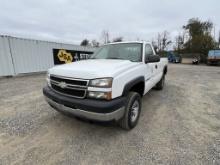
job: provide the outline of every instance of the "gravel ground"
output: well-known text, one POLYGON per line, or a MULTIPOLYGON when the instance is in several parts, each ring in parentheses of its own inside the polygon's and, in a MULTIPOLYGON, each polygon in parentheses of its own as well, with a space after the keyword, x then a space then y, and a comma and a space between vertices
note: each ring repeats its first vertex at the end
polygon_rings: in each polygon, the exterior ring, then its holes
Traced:
POLYGON ((150 164, 183 164, 192 165, 201 164, 220 165, 220 67, 197 66, 174 64, 169 65, 169 66, 169 72, 166 78, 166 87, 161 91, 151 90, 147 95, 143 97, 143 108, 139 123, 136 128, 128 132, 121 129, 113 124, 105 123, 97 123, 79 120, 73 117, 65 116, 53 110, 44 100, 42 93, 42 88, 45 84, 45 74, 20 77, 0 79, 0 164, 63 164, 150 164))

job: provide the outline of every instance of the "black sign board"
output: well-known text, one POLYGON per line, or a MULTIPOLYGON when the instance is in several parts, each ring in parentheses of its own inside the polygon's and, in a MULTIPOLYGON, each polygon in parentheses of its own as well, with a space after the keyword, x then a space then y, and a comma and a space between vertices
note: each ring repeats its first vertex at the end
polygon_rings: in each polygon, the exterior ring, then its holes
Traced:
POLYGON ((57 65, 57 64, 61 64, 70 63, 75 61, 84 60, 89 58, 93 52, 83 51, 68 50, 64 49, 53 49, 54 64, 57 65))

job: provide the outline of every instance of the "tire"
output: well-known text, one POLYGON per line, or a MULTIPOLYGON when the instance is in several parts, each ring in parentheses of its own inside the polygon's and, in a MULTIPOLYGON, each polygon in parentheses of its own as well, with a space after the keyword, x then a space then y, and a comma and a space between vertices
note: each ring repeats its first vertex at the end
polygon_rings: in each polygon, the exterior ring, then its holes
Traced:
POLYGON ((126 130, 130 130, 136 126, 138 122, 141 110, 141 95, 136 92, 129 92, 128 96, 127 97, 126 105, 125 109, 125 113, 123 117, 119 122, 120 127, 126 130))
POLYGON ((163 75, 160 81, 156 84, 155 89, 160 90, 162 90, 164 86, 165 82, 165 75, 163 75))

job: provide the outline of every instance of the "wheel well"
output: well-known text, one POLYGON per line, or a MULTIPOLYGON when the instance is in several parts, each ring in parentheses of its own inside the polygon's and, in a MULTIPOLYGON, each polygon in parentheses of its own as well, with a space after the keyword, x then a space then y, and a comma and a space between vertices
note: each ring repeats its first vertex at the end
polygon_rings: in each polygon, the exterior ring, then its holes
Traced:
POLYGON ((140 96, 143 96, 144 92, 144 86, 145 86, 144 82, 140 82, 131 87, 129 91, 131 91, 136 92, 140 94, 140 96))
POLYGON ((163 72, 164 75, 168 74, 167 73, 167 66, 165 66, 163 72))

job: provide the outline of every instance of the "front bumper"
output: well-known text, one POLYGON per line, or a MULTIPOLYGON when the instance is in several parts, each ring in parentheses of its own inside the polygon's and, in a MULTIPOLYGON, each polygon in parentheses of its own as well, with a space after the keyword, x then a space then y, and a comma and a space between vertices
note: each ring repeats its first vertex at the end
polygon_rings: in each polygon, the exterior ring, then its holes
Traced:
POLYGON ((208 62, 213 63, 219 63, 220 62, 220 58, 216 59, 218 58, 214 59, 215 58, 211 59, 208 59, 208 62))
POLYGON ((116 121, 122 118, 124 114, 125 109, 124 107, 126 98, 125 97, 121 97, 110 101, 99 100, 85 99, 78 99, 65 96, 57 93, 47 86, 43 88, 43 93, 47 102, 55 109, 62 112, 67 112, 79 117, 93 120, 102 121, 109 121, 116 120, 116 121))

